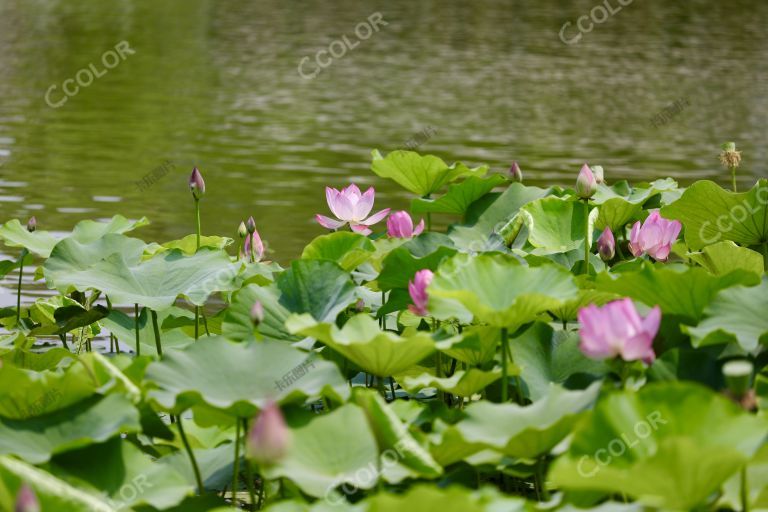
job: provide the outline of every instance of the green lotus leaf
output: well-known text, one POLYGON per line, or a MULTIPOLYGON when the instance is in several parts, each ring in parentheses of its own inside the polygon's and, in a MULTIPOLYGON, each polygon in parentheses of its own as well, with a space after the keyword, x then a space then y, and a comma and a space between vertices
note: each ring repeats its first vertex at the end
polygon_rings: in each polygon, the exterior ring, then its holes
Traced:
POLYGON ((671 265, 652 265, 645 262, 638 269, 614 274, 603 272, 596 277, 596 289, 632 298, 651 307, 659 305, 664 315, 675 315, 682 318, 688 323, 697 323, 702 317, 704 309, 720 290, 739 284, 757 284, 758 278, 754 274, 738 270, 722 276, 714 276, 703 268, 671 265))
MULTIPOLYGON (((576 281, 580 288, 576 297, 564 303, 561 307, 554 308, 550 311, 554 317, 562 321, 571 321, 576 320, 578 312, 581 308, 594 304, 600 306, 606 303, 621 298, 618 294, 612 292, 593 289, 594 283, 585 275, 576 276, 576 281)), ((593 266, 597 267, 596 262, 593 262, 593 266)))
POLYGON ((760 285, 750 287, 738 286, 722 290, 716 295, 704 311, 704 319, 695 327, 681 326, 681 330, 689 334, 694 347, 726 343, 737 342, 745 351, 755 351, 760 344, 768 344, 768 290, 768 278, 764 278, 760 285))
POLYGON ((592 233, 594 226, 594 219, 597 215, 596 209, 589 213, 586 204, 582 201, 563 199, 556 197, 547 197, 530 202, 522 207, 520 211, 524 222, 528 230, 528 242, 535 248, 534 254, 542 254, 563 253, 583 247, 585 236, 584 231, 586 216, 590 216, 588 240, 592 241, 592 233))
POLYGON ((354 300, 355 285, 348 273, 343 270, 335 262, 316 260, 300 260, 292 262, 290 268, 278 276, 276 283, 281 293, 278 303, 293 313, 308 313, 318 321, 331 321, 354 300))
POLYGON ((601 232, 607 226, 615 233, 623 233, 624 228, 628 223, 644 219, 648 215, 643 209, 643 205, 656 195, 677 191, 677 183, 668 177, 667 179, 657 180, 649 184, 642 184, 632 187, 625 181, 620 181, 610 187, 603 185, 599 186, 595 195, 591 200, 599 206, 599 211, 594 227, 601 232))
POLYGON ((471 169, 460 163, 455 163, 449 167, 442 159, 432 155, 422 156, 415 152, 402 150, 394 151, 383 157, 378 150, 373 150, 371 169, 379 176, 391 179, 411 192, 422 197, 431 195, 447 184, 461 177, 470 176, 483 177, 488 170, 487 166, 471 169))
POLYGON ((437 510, 443 512, 522 512, 527 510, 525 499, 518 497, 511 497, 500 493, 494 489, 484 488, 479 491, 469 491, 464 487, 455 485, 445 488, 421 484, 413 487, 403 494, 387 493, 379 493, 362 502, 367 506, 367 512, 392 512, 437 510))
POLYGON ((568 490, 624 493, 646 505, 669 510, 691 510, 702 504, 750 459, 763 443, 768 430, 768 420, 750 415, 725 398, 697 384, 678 382, 650 383, 638 392, 613 393, 599 401, 592 414, 577 426, 568 452, 556 460, 549 477, 558 485, 568 490), (695 470, 690 466, 695 460, 695 470))
POLYGON ((116 508, 130 508, 137 505, 146 504, 161 509, 181 503, 185 496, 192 493, 194 489, 179 472, 163 464, 159 464, 132 444, 120 438, 115 438, 103 443, 89 446, 57 455, 52 459, 49 470, 56 476, 70 482, 77 481, 78 488, 100 497, 107 495, 103 499, 116 508))
MULTIPOLYGON (((763 444, 753 459, 748 463, 746 473, 746 480, 748 488, 748 505, 750 510, 765 510, 768 506, 768 444, 763 444)), ((723 486, 723 494, 717 503, 718 509, 742 510, 742 475, 738 474, 731 477, 723 486)))
POLYGON ((315 497, 329 496, 334 488, 345 483, 364 489, 369 489, 376 484, 379 452, 376 439, 370 429, 363 409, 355 404, 346 404, 324 415, 316 416, 307 424, 300 427, 291 429, 292 441, 287 455, 274 466, 263 469, 267 478, 287 477, 300 487, 303 492, 315 497))
POLYGON ((131 220, 126 218, 121 215, 115 215, 107 222, 87 220, 80 221, 75 226, 72 232, 72 237, 83 243, 89 243, 109 234, 122 234, 144 226, 148 225, 149 221, 145 216, 137 220, 131 220))
MULTIPOLYGON (((451 377, 439 378, 423 369, 417 373, 412 371, 394 377, 404 389, 414 394, 426 388, 434 388, 463 397, 470 397, 502 377, 501 367, 490 371, 485 371, 473 368, 466 370, 456 370, 451 377)), ((518 374, 519 370, 509 372, 510 375, 518 374)))
POLYGON ((377 440, 380 451, 391 454, 402 465, 414 471, 421 477, 432 478, 438 477, 443 473, 443 469, 432 457, 429 452, 418 443, 398 416, 375 391, 360 389, 355 392, 353 400, 365 410, 371 428, 377 440))
POLYGON ((423 269, 435 270, 444 259, 456 253, 444 235, 432 233, 427 233, 417 238, 409 241, 389 253, 382 261, 382 269, 377 279, 379 290, 387 291, 399 288, 406 289, 409 281, 413 279, 416 272, 423 269))
POLYGON ((564 385, 576 376, 584 375, 590 380, 601 377, 608 372, 608 368, 604 362, 592 360, 583 355, 579 348, 579 337, 577 332, 557 330, 542 322, 537 322, 518 336, 510 340, 510 352, 514 361, 520 369, 520 375, 532 400, 537 401, 546 397, 552 383, 564 385))
POLYGON ((723 241, 704 247, 701 252, 688 254, 691 259, 708 270, 713 274, 718 275, 724 275, 734 270, 739 269, 757 274, 758 276, 762 276, 764 267, 764 259, 761 254, 745 247, 741 247, 730 241, 723 241))
MULTIPOLYGON (((179 249, 186 255, 192 255, 196 253, 198 249, 197 244, 197 235, 193 233, 180 239, 167 242, 160 244, 150 244, 145 250, 145 258, 164 252, 168 250, 179 249)), ((234 240, 232 238, 217 236, 210 236, 202 235, 200 238, 200 248, 219 249, 224 249, 233 244, 234 240)))
POLYGON ((319 236, 304 248, 301 258, 312 260, 329 260, 335 262, 346 271, 351 271, 369 259, 376 249, 372 241, 366 236, 357 233, 342 231, 319 236))
POLYGON ((643 220, 646 215, 641 203, 634 204, 622 198, 613 198, 606 201, 598 207, 598 214, 595 223, 595 228, 600 231, 608 227, 615 233, 622 233, 625 226, 629 223, 640 220, 643 220))
POLYGON ((664 218, 680 220, 684 226, 685 240, 690 249, 697 250, 717 242, 729 240, 743 246, 753 246, 768 243, 768 180, 760 179, 750 191, 740 193, 728 192, 712 181, 697 181, 684 192, 681 198, 672 204, 663 208, 660 213, 664 218))
POLYGON ((13 219, 0 226, 0 239, 9 247, 21 247, 26 248, 29 252, 44 258, 47 258, 58 241, 50 232, 42 230, 37 230, 30 233, 25 226, 17 219, 13 219))
MULTIPOLYGON (((3 278, 11 272, 19 268, 23 258, 18 258, 14 260, 4 260, 0 261, 0 278, 3 278)), ((34 261, 34 257, 30 254, 26 254, 23 259, 24 265, 26 266, 31 265, 34 261)))
POLYGON ((205 404, 240 418, 251 417, 271 399, 283 402, 299 401, 322 395, 337 401, 343 401, 349 394, 349 387, 334 364, 309 355, 284 343, 271 341, 244 343, 232 343, 220 337, 210 337, 181 349, 168 352, 161 361, 150 364, 146 371, 145 384, 151 387, 148 396, 164 410, 177 414, 195 405, 205 404))
POLYGON ((435 350, 435 341, 428 332, 407 330, 401 335, 388 331, 382 331, 375 320, 366 314, 355 315, 347 321, 340 330, 335 324, 319 323, 307 314, 291 317, 285 325, 291 332, 313 337, 329 346, 365 371, 377 376, 385 377, 401 373, 419 362, 435 350))
POLYGON ((96 496, 80 489, 74 484, 58 478, 43 470, 20 460, 7 456, 0 456, 0 510, 14 510, 15 496, 23 484, 29 485, 34 491, 40 504, 40 510, 62 512, 117 512, 117 508, 105 497, 96 496))
MULTIPOLYGON (((474 315, 475 320, 494 326, 515 329, 528 322, 535 320, 538 315, 554 308, 561 306, 563 302, 576 296, 577 290, 571 273, 559 266, 547 265, 535 267, 524 266, 511 256, 487 253, 472 257, 466 254, 459 254, 441 264, 428 290, 428 296, 455 300, 474 315)), ((440 311, 439 305, 429 303, 430 312, 434 307, 436 314, 440 311)))
POLYGON ((223 251, 204 248, 192 256, 184 256, 180 250, 176 249, 158 255, 144 262, 132 262, 121 254, 112 254, 102 261, 96 263, 87 270, 71 273, 68 279, 72 286, 80 290, 91 288, 99 290, 108 295, 114 304, 140 304, 157 311, 171 307, 179 296, 187 298, 194 305, 203 305, 211 293, 219 291, 230 291, 236 288, 235 278, 242 268, 242 262, 232 263, 228 255, 223 251))
POLYGON ((515 404, 496 404, 484 401, 474 403, 466 408, 466 418, 455 426, 468 443, 480 444, 513 457, 532 459, 548 452, 568 435, 579 418, 582 412, 590 408, 596 399, 602 383, 596 382, 584 391, 570 391, 553 384, 544 397, 528 406, 522 406, 515 404))
POLYGON ((55 323, 39 327, 32 330, 30 334, 37 336, 59 334, 65 334, 77 328, 88 326, 104 318, 109 314, 109 310, 105 307, 100 305, 96 305, 87 310, 79 305, 71 305, 58 308, 54 313, 55 323))
MULTIPOLYGON (((233 442, 225 442, 213 448, 197 448, 193 446, 194 454, 199 467, 204 487, 211 492, 222 488, 231 483, 233 469, 234 455, 233 442)), ((179 450, 158 460, 158 466, 169 470, 182 476, 187 486, 194 489, 196 485, 195 475, 190 463, 189 457, 185 450, 180 445, 179 450)), ((193 425, 191 421, 185 420, 185 430, 188 425, 193 425)), ((240 460, 240 469, 244 466, 244 460, 240 460)), ((241 459, 245 458, 241 451, 241 459)))
POLYGON ((0 364, 12 366, 19 369, 30 370, 37 372, 41 372, 45 370, 52 370, 60 366, 68 366, 76 356, 68 350, 62 348, 54 347, 40 353, 16 348, 8 350, 4 349, 0 351, 0 364))
POLYGON ((123 432, 135 432, 140 430, 138 411, 128 399, 118 394, 111 394, 104 397, 93 396, 70 406, 45 415, 19 420, 0 417, 0 454, 8 454, 15 455, 34 464, 46 462, 52 455, 109 439, 123 432))
POLYGON ((499 345, 501 333, 500 329, 496 327, 486 326, 469 326, 459 335, 444 339, 439 340, 436 344, 437 349, 451 357, 469 365, 478 366, 482 365, 494 359, 499 345))
MULTIPOLYGON (((157 312, 161 335, 163 350, 180 348, 194 342, 194 337, 180 328, 166 328, 166 324, 175 316, 187 315, 190 319, 194 319, 194 313, 177 307, 173 307, 157 312)), ((120 344, 129 346, 135 353, 136 349, 135 319, 133 314, 129 315, 117 309, 113 309, 108 316, 100 321, 103 326, 116 336, 120 344)), ((139 317, 139 338, 141 346, 141 355, 157 355, 153 326, 146 309, 141 309, 139 317)))
POLYGON ((449 185, 447 193, 436 199, 417 198, 412 201, 411 210, 414 214, 433 213, 448 213, 464 215, 469 207, 475 202, 493 189, 507 182, 506 178, 498 174, 482 178, 472 176, 459 183, 449 185))
POLYGON ((284 324, 292 312, 279 302, 280 293, 276 286, 262 287, 254 285, 248 285, 233 294, 232 300, 229 308, 227 308, 222 327, 222 333, 229 339, 239 341, 253 338, 255 328, 251 314, 251 308, 257 301, 261 301, 264 311, 264 320, 258 325, 258 331, 267 338, 294 342, 300 339, 287 331, 284 324))

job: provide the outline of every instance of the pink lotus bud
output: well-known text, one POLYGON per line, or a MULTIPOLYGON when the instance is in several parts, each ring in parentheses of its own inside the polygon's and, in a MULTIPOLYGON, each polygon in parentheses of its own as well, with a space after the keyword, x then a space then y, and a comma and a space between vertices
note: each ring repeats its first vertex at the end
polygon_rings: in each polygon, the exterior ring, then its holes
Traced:
POLYGON ((263 322, 265 315, 263 306, 261 302, 257 300, 253 305, 250 311, 250 315, 253 322, 257 326, 263 322))
POLYGON ((654 211, 649 216, 642 224, 639 221, 634 224, 630 234, 630 241, 629 246, 630 250, 635 257, 639 257, 646 253, 655 259, 661 261, 665 261, 668 257, 670 253, 672 244, 676 241, 682 227, 681 223, 676 220, 671 221, 661 217, 658 211, 654 211))
POLYGON ((37 217, 34 216, 30 217, 27 224, 27 228, 28 232, 34 232, 36 229, 37 223, 36 218, 37 217))
POLYGON ((387 232, 389 237, 396 238, 411 238, 419 235, 424 230, 424 221, 422 218, 414 230, 414 228, 412 219, 406 211, 399 211, 390 215, 387 221, 387 232))
POLYGON ((248 232, 248 233, 253 234, 256 230, 256 225, 255 221, 251 215, 247 220, 246 224, 246 228, 248 232))
POLYGON ((259 234, 258 231, 254 231, 251 237, 251 248, 253 252, 254 259, 255 263, 261 261, 264 255, 264 246, 259 234))
POLYGON ((585 163, 579 172, 576 184, 576 194, 583 199, 587 199, 593 196, 597 189, 597 183, 594 175, 589 166, 585 163))
POLYGON ((246 237, 248 233, 245 223, 241 221, 240 225, 238 227, 238 235, 239 235, 241 239, 246 237))
POLYGON ((198 201, 205 193, 205 183, 201 174, 197 167, 194 167, 189 179, 189 186, 194 198, 198 201))
POLYGON ((659 329, 661 318, 661 311, 658 306, 654 307, 645 318, 640 317, 631 299, 625 298, 620 300, 612 301, 601 307, 593 304, 579 310, 578 319, 580 325, 581 351, 590 358, 603 359, 619 356, 626 361, 642 360, 649 364, 654 361, 653 341, 659 329))
POLYGON ((40 512, 41 508, 37 496, 31 487, 24 483, 19 490, 16 498, 15 509, 14 507, 15 512, 40 512))
POLYGON ((594 176, 597 184, 603 184, 604 182, 604 170, 602 166, 592 166, 591 170, 592 170, 594 176))
POLYGON ((609 227, 606 227, 599 238, 597 242, 598 254, 603 261, 610 261, 615 255, 615 239, 609 227))
POLYGON ((509 171, 509 175, 511 180, 513 181, 522 183, 523 177, 521 170, 517 162, 514 161, 509 171))
POLYGON ((264 408, 256 419, 248 435, 246 450, 247 456, 261 466, 269 466, 277 462, 284 457, 288 450, 290 443, 290 431, 287 426, 280 408, 275 403, 270 401, 264 408))
POLYGON ((359 313, 364 311, 365 309, 365 304, 364 300, 362 298, 358 299, 358 300, 355 305, 355 310, 359 313))
POLYGON ((431 282, 434 275, 432 271, 428 269, 423 269, 416 272, 413 280, 408 282, 408 288, 409 294, 413 302, 409 307, 410 311, 420 316, 426 316, 429 314, 427 309, 428 301, 428 295, 426 289, 431 282))

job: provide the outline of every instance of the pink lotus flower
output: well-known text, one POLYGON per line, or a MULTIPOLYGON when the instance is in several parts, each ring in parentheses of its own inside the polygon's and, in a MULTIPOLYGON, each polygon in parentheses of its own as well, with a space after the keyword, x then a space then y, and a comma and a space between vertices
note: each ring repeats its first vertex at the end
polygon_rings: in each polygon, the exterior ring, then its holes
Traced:
POLYGON ((41 508, 37 497, 34 491, 25 482, 20 488, 16 497, 16 500, 14 508, 15 512, 40 512, 41 508))
POLYGON ((626 298, 608 303, 601 308, 593 304, 579 310, 578 317, 581 338, 580 349, 587 356, 594 359, 603 359, 619 356, 626 361, 641 360, 650 364, 655 358, 652 344, 660 326, 661 312, 659 307, 655 306, 645 318, 640 317, 631 299, 626 298))
POLYGON ((374 202, 375 191, 372 186, 362 195, 357 185, 352 184, 340 191, 330 187, 326 187, 326 197, 329 208, 338 221, 322 215, 316 215, 316 219, 320 225, 329 229, 336 230, 349 223, 351 230, 366 235, 371 234, 370 226, 384 219, 389 212, 389 208, 380 211, 368 217, 374 202))
POLYGON ((609 227, 606 227, 597 241, 598 254, 603 261, 610 261, 615 255, 615 239, 609 227))
POLYGON ((249 432, 247 440, 247 456, 262 466, 272 465, 286 455, 290 442, 290 431, 287 426, 279 406, 273 402, 269 402, 260 413, 249 432))
POLYGON ((428 295, 426 289, 431 282, 434 275, 432 271, 428 269, 423 269, 416 272, 413 280, 408 282, 408 288, 409 294, 413 302, 409 307, 410 311, 420 316, 426 316, 429 314, 427 309, 428 299, 428 295))
POLYGON ((680 222, 676 220, 670 221, 661 217, 657 211, 653 211, 642 225, 639 221, 634 224, 630 234, 630 241, 629 246, 630 250, 635 257, 638 257, 645 253, 657 260, 664 261, 668 258, 672 243, 676 241, 682 227, 680 222))
POLYGON ((578 175, 576 185, 576 192, 577 196, 583 199, 591 198, 595 193, 597 189, 597 181, 590 167, 585 163, 582 167, 578 175))
POLYGON ((194 198, 198 201, 205 193, 205 183, 201 174, 197 167, 194 167, 192 172, 189 178, 189 186, 194 198))
POLYGON ((387 232, 389 237, 396 238, 411 238, 419 235, 424 230, 424 221, 422 218, 414 230, 412 217, 405 211, 398 211, 389 216, 387 220, 387 232))
POLYGON ((262 260, 264 253, 264 248, 263 243, 257 230, 254 229, 253 235, 246 235, 242 252, 240 255, 241 258, 252 262, 258 262, 262 260))

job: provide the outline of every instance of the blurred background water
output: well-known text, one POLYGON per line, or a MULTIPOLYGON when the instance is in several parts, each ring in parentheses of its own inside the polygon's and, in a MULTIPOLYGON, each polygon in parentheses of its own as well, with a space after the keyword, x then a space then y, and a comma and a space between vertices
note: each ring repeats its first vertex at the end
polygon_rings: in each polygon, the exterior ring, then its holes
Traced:
MULTIPOLYGON (((391 151, 416 138, 421 152, 501 170, 519 160, 528 184, 572 184, 582 162, 602 164, 609 182, 624 178, 649 180, 670 175, 684 184, 703 177, 728 182, 716 159, 720 143, 733 139, 743 151, 742 188, 767 174, 768 54, 768 1, 666 0, 605 1, 613 13, 573 44, 564 43, 580 34, 575 21, 584 14, 603 19, 598 0, 474 1, 444 0, 160 0, 0 0, 0 221, 36 215, 40 229, 68 231, 80 219, 147 215, 153 223, 135 234, 147 240, 166 241, 193 232, 193 209, 186 179, 194 164, 204 173, 208 191, 203 203, 203 233, 233 236, 240 221, 252 214, 275 259, 283 262, 297 256, 308 241, 325 231, 312 220, 315 212, 327 213, 323 188, 354 183, 377 186, 376 207, 407 208, 408 194, 370 172, 370 150, 391 151), (102 55, 124 40, 134 52, 56 109, 48 105, 63 100, 62 83, 92 64, 103 72, 102 55), (316 55, 344 36, 355 46, 311 79, 301 77, 298 67, 305 56, 304 74, 317 70, 316 55), (355 35, 356 26, 380 12, 379 30, 363 41, 355 35), (144 191, 136 183, 166 161, 170 172, 144 191), (652 123, 653 116, 681 99, 687 103, 664 124, 652 123), (46 103, 45 94, 52 85, 57 86, 46 103)), ((12 290, 0 296, 3 306, 15 303, 12 290)))

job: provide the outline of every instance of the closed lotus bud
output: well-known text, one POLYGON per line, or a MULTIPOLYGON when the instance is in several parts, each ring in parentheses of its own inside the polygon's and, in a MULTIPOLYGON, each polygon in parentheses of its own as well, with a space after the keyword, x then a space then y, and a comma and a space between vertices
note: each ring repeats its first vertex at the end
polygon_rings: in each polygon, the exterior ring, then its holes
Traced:
POLYGON ((252 307, 250 313, 253 323, 257 326, 264 321, 264 315, 265 317, 263 306, 260 301, 256 301, 252 307))
POLYGON ((246 223, 246 226, 248 233, 253 234, 256 230, 256 225, 255 221, 252 216, 250 216, 246 223))
POLYGON ((604 182, 604 170, 602 166, 592 166, 591 170, 592 170, 594 176, 597 184, 603 184, 604 182))
POLYGON ((615 255, 615 239, 609 227, 606 227, 597 242, 598 254, 603 261, 610 261, 615 255))
POLYGON ((722 151, 719 156, 721 164, 725 167, 729 169, 734 169, 739 167, 741 160, 741 152, 736 150, 736 146, 734 142, 729 142, 722 145, 722 151))
POLYGON ((194 198, 198 201, 205 193, 205 183, 201 174, 197 167, 194 167, 189 179, 189 186, 194 198))
POLYGON ((290 442, 290 431, 287 426, 280 408, 274 402, 269 402, 256 419, 248 435, 246 451, 248 457, 264 468, 277 462, 284 457, 288 450, 290 442))
POLYGON ((589 166, 585 163, 579 172, 576 184, 576 193, 580 198, 585 199, 591 198, 595 193, 597 189, 597 183, 594 175, 589 166))
POLYGON ((364 300, 361 298, 359 299, 358 299, 355 305, 355 309, 358 313, 363 312, 365 308, 365 304, 364 300))
POLYGON ((238 228, 238 234, 240 238, 244 238, 246 237, 248 233, 247 228, 244 222, 241 221, 241 222, 238 228))
POLYGON ((36 229, 37 224, 35 216, 33 216, 28 220, 27 227, 28 232, 34 232, 36 229))
POLYGON ((16 498, 15 509, 14 507, 15 512, 40 512, 41 508, 37 497, 33 490, 27 484, 23 484, 20 488, 16 498))
POLYGON ((510 179, 513 181, 522 183, 523 179, 523 176, 520 168, 517 162, 514 161, 509 171, 510 179))

